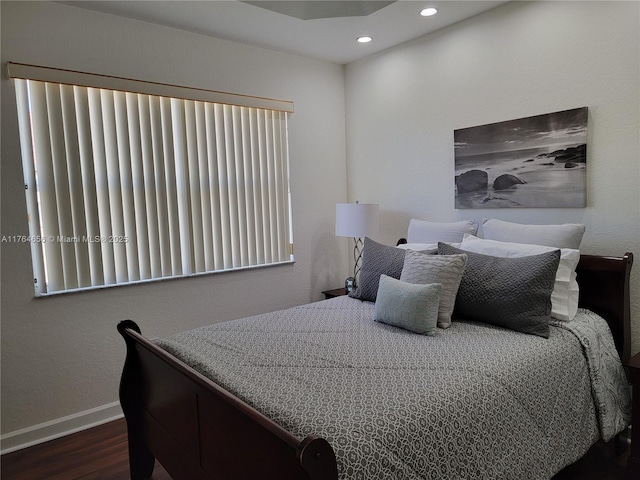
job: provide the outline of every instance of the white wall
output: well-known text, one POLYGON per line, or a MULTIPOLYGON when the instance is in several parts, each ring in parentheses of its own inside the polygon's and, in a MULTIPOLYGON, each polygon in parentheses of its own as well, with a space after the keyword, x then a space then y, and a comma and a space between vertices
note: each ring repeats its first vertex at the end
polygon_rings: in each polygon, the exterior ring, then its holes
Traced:
POLYGON ((582 247, 585 253, 620 255, 629 250, 636 254, 636 264, 632 272, 632 352, 640 350, 640 8, 639 2, 512 2, 451 27, 346 66, 347 144, 349 198, 380 203, 382 211, 381 226, 385 242, 392 242, 406 230, 410 216, 438 222, 490 217, 523 223, 585 223, 587 228, 582 247), (585 106, 589 107, 587 184, 588 207, 572 209, 511 209, 455 210, 453 197, 454 175, 453 129, 457 129, 585 106))
MULTIPOLYGON (((50 2, 1 2, 2 63, 12 61, 277 98, 294 100, 296 111, 290 119, 290 148, 296 264, 289 266, 223 274, 35 299, 28 244, 1 244, 2 339, 2 433, 7 433, 115 402, 125 350, 115 326, 121 318, 137 320, 146 336, 156 337, 210 323, 309 302, 321 298, 321 290, 339 286, 347 275, 348 239, 338 239, 333 235, 335 203, 346 200, 346 187, 343 66, 236 44, 182 31, 53 3, 50 2)), ((3 77, 1 82, 2 106, 1 185, 2 189, 2 235, 28 234, 13 83, 3 77)))

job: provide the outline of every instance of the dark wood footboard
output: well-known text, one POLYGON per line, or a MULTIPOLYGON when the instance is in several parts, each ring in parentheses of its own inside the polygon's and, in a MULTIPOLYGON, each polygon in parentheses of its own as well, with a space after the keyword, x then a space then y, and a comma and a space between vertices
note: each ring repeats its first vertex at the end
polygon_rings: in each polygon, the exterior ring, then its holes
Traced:
POLYGON ((254 409, 143 337, 138 326, 129 319, 118 324, 118 330, 125 340, 127 347, 127 355, 120 386, 120 398, 128 429, 131 478, 135 480, 150 478, 156 457, 174 480, 237 479, 254 480, 258 479, 319 480, 337 479, 337 467, 335 454, 327 441, 315 436, 299 439, 254 409))

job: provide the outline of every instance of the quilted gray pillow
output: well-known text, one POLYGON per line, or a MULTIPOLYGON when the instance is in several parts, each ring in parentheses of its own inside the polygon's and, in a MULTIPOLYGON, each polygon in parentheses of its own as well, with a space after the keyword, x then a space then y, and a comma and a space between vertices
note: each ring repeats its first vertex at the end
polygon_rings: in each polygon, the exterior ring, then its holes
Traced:
POLYGON ((414 251, 408 250, 405 256, 403 268, 400 278, 401 281, 417 284, 425 284, 438 283, 442 284, 438 314, 438 327, 447 328, 451 325, 451 317, 454 307, 456 296, 467 261, 467 256, 462 254, 454 255, 430 255, 414 251))
POLYGON ((375 308, 374 319, 375 321, 399 327, 413 332, 432 336, 435 335, 438 313, 438 307, 442 284, 413 284, 400 281, 383 274, 380 278, 375 308))
POLYGON ((350 297, 375 303, 379 285, 380 275, 384 274, 395 279, 399 279, 402 271, 406 251, 401 249, 381 244, 374 241, 365 236, 363 251, 362 266, 360 272, 358 285, 356 289, 348 294, 350 297))
POLYGON ((438 253, 447 255, 466 253, 468 259, 455 302, 454 316, 489 323, 521 332, 548 338, 551 307, 551 295, 560 258, 560 249, 537 255, 515 258, 502 258, 465 251, 439 242, 438 253))

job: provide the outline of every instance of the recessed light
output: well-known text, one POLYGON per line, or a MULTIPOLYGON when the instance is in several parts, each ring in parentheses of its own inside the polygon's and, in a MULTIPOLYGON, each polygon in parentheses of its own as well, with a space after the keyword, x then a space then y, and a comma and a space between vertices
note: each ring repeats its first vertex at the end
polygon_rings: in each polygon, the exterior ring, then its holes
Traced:
POLYGON ((420 15, 425 16, 432 16, 436 14, 438 9, 431 7, 428 8, 423 8, 425 9, 421 10, 420 15))
POLYGON ((362 43, 368 43, 372 41, 372 37, 370 36, 361 36, 357 38, 357 42, 362 43))

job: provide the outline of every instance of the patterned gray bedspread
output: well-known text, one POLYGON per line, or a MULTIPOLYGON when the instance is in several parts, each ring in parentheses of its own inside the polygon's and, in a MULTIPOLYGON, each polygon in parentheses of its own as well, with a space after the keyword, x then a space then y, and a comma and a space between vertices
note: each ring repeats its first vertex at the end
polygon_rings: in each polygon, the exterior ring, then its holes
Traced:
POLYGON ((457 321, 434 337, 419 335, 372 321, 374 304, 345 297, 341 297, 280 311, 178 333, 158 344, 301 438, 313 433, 328 439, 336 452, 341 479, 547 479, 578 458, 601 436, 607 440, 630 422, 630 394, 618 356, 601 350, 614 348, 605 320, 583 310, 573 322, 553 325, 549 340, 476 323, 457 321))

